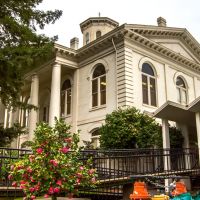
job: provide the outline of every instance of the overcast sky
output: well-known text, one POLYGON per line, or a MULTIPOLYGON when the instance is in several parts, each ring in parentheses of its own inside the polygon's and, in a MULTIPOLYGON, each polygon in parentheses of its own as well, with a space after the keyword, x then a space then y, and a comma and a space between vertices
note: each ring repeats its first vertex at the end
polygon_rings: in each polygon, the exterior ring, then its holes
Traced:
POLYGON ((157 18, 161 16, 165 18, 167 22, 167 26, 171 27, 175 27, 186 28, 196 39, 200 44, 200 0, 97 0, 43 0, 43 2, 38 8, 46 10, 51 9, 49 10, 59 9, 63 11, 62 17, 53 25, 48 25, 42 33, 44 33, 49 36, 58 35, 59 39, 57 43, 64 45, 69 47, 70 39, 74 37, 78 37, 80 41, 80 46, 82 46, 82 36, 79 24, 85 20, 90 17, 97 17, 100 11, 102 17, 108 17, 120 23, 120 25, 125 23, 134 24, 157 25, 157 18))

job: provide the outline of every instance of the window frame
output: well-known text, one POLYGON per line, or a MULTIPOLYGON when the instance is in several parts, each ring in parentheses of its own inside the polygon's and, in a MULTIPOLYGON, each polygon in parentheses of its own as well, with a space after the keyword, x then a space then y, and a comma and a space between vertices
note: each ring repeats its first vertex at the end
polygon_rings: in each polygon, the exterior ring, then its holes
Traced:
POLYGON ((177 76, 176 79, 176 84, 177 98, 177 102, 183 105, 187 105, 188 101, 188 88, 185 80, 181 76, 177 76), (184 87, 177 85, 177 80, 178 78, 181 79, 182 82, 184 83, 185 87, 184 87), (184 92, 186 94, 184 95, 186 100, 185 99, 185 103, 183 100, 183 96, 184 92))
POLYGON ((88 31, 85 35, 85 43, 86 45, 90 43, 90 35, 88 31))
POLYGON ((142 81, 142 101, 144 105, 152 106, 153 107, 157 107, 158 103, 157 96, 157 80, 155 75, 155 71, 151 64, 147 63, 149 62, 144 62, 142 65, 141 73, 142 81), (142 71, 143 70, 143 66, 144 64, 148 64, 151 69, 152 70, 154 75, 151 75, 142 71), (144 102, 144 91, 143 84, 144 86, 143 77, 145 77, 147 81, 146 80, 147 87, 146 85, 147 89, 147 102, 148 103, 144 102), (155 100, 155 104, 156 105, 152 104, 152 100, 153 96, 152 98, 151 84, 151 80, 155 81, 154 82, 154 88, 155 98, 154 96, 155 100))
POLYGON ((97 63, 99 64, 95 65, 94 69, 92 73, 91 88, 91 105, 92 109, 98 108, 106 105, 107 99, 106 101, 107 93, 107 86, 106 82, 107 84, 106 75, 106 70, 105 66, 101 63, 97 63), (93 77, 95 71, 100 64, 103 68, 104 66, 105 73, 94 78, 93 77), (105 78, 104 83, 105 81, 105 89, 102 90, 101 87, 101 82, 103 78, 105 78), (93 85, 96 80, 97 82, 97 91, 93 92, 93 85), (95 105, 94 106, 94 102, 93 95, 96 94, 97 96, 97 101, 95 105), (106 103, 102 103, 101 104, 102 100, 101 98, 103 93, 105 93, 105 98, 104 96, 103 102, 104 102, 106 103))
POLYGON ((61 109, 60 110, 60 114, 61 118, 64 118, 70 116, 72 113, 72 87, 71 80, 69 79, 65 79, 65 80, 62 85, 63 86, 66 81, 69 80, 70 84, 70 87, 63 90, 61 90, 61 100, 60 105, 61 109), (64 95, 64 111, 62 114, 62 95, 64 95), (70 107, 68 106, 68 102, 71 102, 69 103, 70 105, 70 107), (70 96, 70 101, 69 101, 68 97, 70 96), (69 112, 68 114, 68 110, 69 108, 69 112))

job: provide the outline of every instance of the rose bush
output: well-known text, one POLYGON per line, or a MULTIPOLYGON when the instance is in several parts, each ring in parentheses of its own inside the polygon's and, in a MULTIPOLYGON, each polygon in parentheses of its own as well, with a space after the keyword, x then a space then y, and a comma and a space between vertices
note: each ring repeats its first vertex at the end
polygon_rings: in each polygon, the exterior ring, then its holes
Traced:
POLYGON ((66 125, 63 121, 56 120, 55 127, 50 127, 47 123, 42 123, 38 125, 35 131, 35 137, 32 146, 32 155, 25 155, 21 160, 16 162, 11 165, 11 171, 9 175, 9 179, 13 180, 12 186, 16 187, 20 187, 24 191, 25 195, 24 199, 34 199, 38 196, 42 195, 47 198, 51 196, 54 200, 62 192, 71 195, 77 193, 80 187, 94 187, 96 183, 96 171, 91 166, 91 158, 84 162, 80 160, 81 152, 78 146, 79 138, 78 134, 70 132, 70 126, 66 125))

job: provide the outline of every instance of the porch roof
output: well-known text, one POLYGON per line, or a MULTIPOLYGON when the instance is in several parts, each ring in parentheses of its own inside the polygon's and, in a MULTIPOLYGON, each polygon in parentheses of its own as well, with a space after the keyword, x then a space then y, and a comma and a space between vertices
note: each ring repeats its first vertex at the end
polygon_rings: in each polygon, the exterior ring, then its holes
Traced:
POLYGON ((165 103, 154 112, 153 115, 155 117, 177 122, 182 123, 193 126, 195 126, 195 114, 196 112, 200 112, 200 97, 198 97, 192 102, 188 105, 181 105, 181 104, 170 101, 168 101, 165 103))

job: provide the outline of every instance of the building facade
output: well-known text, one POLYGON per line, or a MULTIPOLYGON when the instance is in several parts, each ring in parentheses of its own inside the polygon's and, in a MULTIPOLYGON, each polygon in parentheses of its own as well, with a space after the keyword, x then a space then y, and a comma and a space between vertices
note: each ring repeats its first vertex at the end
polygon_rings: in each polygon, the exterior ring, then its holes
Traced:
POLYGON ((54 47, 55 52, 53 57, 47 62, 40 66, 36 66, 33 70, 28 72, 25 77, 25 84, 22 90, 21 101, 30 103, 38 107, 38 110, 24 111, 26 110, 20 110, 13 112, 8 110, 0 105, 0 122, 4 123, 4 127, 10 127, 14 121, 18 121, 28 128, 29 134, 22 137, 12 145, 20 147, 21 142, 32 139, 35 127, 37 122, 44 121, 53 126, 55 117, 62 118, 68 123, 72 125, 73 131, 80 130, 80 137, 81 141, 93 141, 94 146, 98 146, 98 128, 104 123, 105 115, 120 107, 133 106, 158 118, 163 126, 163 147, 169 147, 168 126, 168 120, 176 122, 176 124, 182 131, 185 138, 184 147, 192 147, 196 145, 200 146, 200 108, 199 104, 200 88, 200 45, 185 28, 181 28, 167 27, 166 20, 161 17, 157 19, 158 26, 145 25, 125 24, 119 26, 118 22, 106 17, 94 17, 86 20, 80 24, 81 30, 83 34, 83 46, 78 48, 79 42, 78 38, 72 38, 70 48, 57 44, 54 47))

